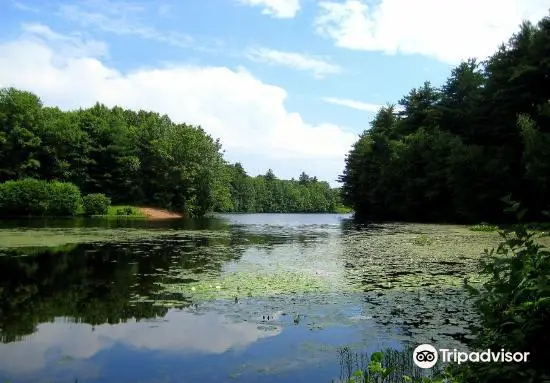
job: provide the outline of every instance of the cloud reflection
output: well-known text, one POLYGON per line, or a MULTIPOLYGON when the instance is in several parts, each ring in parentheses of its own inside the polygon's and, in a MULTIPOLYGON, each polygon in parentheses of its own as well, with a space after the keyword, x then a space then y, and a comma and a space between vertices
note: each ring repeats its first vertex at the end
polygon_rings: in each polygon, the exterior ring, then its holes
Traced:
POLYGON ((37 332, 19 342, 0 344, 0 371, 12 375, 30 374, 35 373, 65 358, 70 358, 74 361, 90 359, 95 355, 116 345, 121 345, 141 350, 153 350, 163 352, 172 352, 214 354, 221 354, 231 349, 243 349, 260 339, 275 336, 281 333, 282 326, 270 326, 267 330, 256 323, 244 322, 238 323, 223 315, 211 312, 202 314, 174 310, 169 312, 164 318, 138 322, 134 320, 114 325, 104 324, 93 327, 87 324, 75 324, 64 318, 60 318, 52 323, 44 323, 38 326, 37 332))

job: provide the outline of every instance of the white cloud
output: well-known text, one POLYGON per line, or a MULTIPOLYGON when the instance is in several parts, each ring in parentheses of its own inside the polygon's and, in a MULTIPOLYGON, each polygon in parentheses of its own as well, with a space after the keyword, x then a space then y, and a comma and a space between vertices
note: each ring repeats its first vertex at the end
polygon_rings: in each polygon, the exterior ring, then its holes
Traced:
POLYGON ((24 33, 24 39, 30 42, 34 42, 38 44, 44 39, 48 40, 52 48, 57 50, 59 56, 62 57, 68 55, 71 57, 99 57, 108 55, 108 47, 105 43, 91 39, 83 40, 81 34, 67 35, 62 35, 53 31, 46 25, 38 23, 27 23, 22 25, 22 29, 24 33))
POLYGON ((250 6, 263 7, 262 14, 270 15, 276 18, 294 18, 300 9, 300 0, 237 0, 239 3, 250 6))
MULTIPOLYGON (((142 6, 125 3, 108 3, 102 0, 94 0, 80 5, 60 5, 58 14, 66 20, 77 23, 83 28, 95 28, 103 31, 120 35, 130 35, 165 43, 179 47, 189 47, 194 41, 191 36, 177 32, 172 31, 166 32, 158 30, 141 23, 136 15, 145 11, 142 6)), ((161 6, 157 12, 163 11, 161 6)))
POLYGON ((284 105, 287 94, 282 88, 264 83, 243 68, 233 70, 226 67, 177 65, 123 72, 106 65, 92 49, 84 56, 82 47, 91 44, 85 41, 80 44, 61 44, 58 35, 51 36, 52 31, 43 27, 34 29, 40 34, 32 36, 25 35, 14 41, 0 44, 0 86, 13 86, 35 92, 48 105, 56 105, 64 109, 91 106, 98 101, 110 106, 119 105, 127 108, 152 110, 169 116, 175 121, 200 125, 215 138, 219 138, 233 161, 246 157, 254 158, 254 162, 242 162, 246 168, 262 165, 262 174, 268 167, 285 178, 291 174, 296 177, 303 168, 320 179, 334 180, 344 167, 344 157, 357 137, 334 124, 324 123, 313 125, 304 121, 299 113, 289 112, 284 105))
POLYGON ((264 48, 250 48, 245 54, 246 57, 254 61, 276 65, 285 66, 294 69, 313 72, 314 76, 317 78, 322 78, 328 74, 342 73, 342 68, 335 64, 330 63, 326 58, 301 53, 287 52, 264 48))
POLYGON ((365 1, 357 0, 348 0, 344 2, 324 1, 319 3, 319 13, 316 20, 316 28, 318 33, 333 40, 337 46, 354 50, 377 51, 393 54, 397 53, 426 55, 451 64, 470 57, 485 58, 495 52, 500 44, 508 40, 512 34, 519 30, 519 24, 525 19, 537 22, 548 13, 548 0, 420 0, 379 0, 376 5, 367 5, 365 1))
POLYGON ((27 12, 38 13, 39 11, 39 9, 35 7, 30 6, 22 2, 12 0, 12 2, 11 2, 13 7, 21 11, 27 12))
POLYGON ((344 99, 328 97, 325 97, 321 99, 326 102, 351 108, 368 112, 376 112, 380 109, 381 105, 368 103, 363 102, 354 100, 344 99))

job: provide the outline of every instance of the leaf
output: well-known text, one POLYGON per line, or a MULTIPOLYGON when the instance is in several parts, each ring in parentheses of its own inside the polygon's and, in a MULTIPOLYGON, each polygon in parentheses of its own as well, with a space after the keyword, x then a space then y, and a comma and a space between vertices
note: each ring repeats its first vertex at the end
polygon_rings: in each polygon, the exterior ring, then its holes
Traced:
POLYGON ((385 368, 382 374, 382 378, 383 380, 387 378, 394 370, 394 368, 392 367, 388 368, 385 368))
POLYGON ((373 353, 370 358, 371 362, 381 363, 383 359, 383 353, 379 351, 374 353, 373 353))

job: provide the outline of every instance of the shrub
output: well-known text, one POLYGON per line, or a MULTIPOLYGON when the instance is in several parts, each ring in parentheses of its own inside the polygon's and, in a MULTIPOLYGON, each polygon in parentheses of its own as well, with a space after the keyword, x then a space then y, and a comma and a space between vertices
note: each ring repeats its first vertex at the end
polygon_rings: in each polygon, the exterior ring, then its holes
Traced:
MULTIPOLYGON (((547 330, 550 316, 550 253, 534 240, 535 234, 527 231, 525 225, 516 225, 515 229, 499 231, 503 241, 496 250, 486 251, 486 258, 482 262, 482 273, 489 277, 480 290, 468 285, 469 289, 474 296, 481 320, 473 346, 479 349, 505 350, 512 352, 531 352, 526 363, 475 363, 462 365, 458 369, 468 382, 541 382, 550 380, 550 367, 548 363, 550 359, 550 334, 547 330)), ((520 220, 526 212, 518 210, 520 204, 507 200, 511 207, 509 211, 515 212, 520 220)))
POLYGON ((60 216, 71 216, 76 214, 79 208, 81 201, 81 193, 77 186, 70 183, 60 182, 55 182, 49 183, 49 189, 50 197, 48 210, 48 214, 60 216))
POLYGON ((121 216, 129 216, 136 215, 136 214, 133 208, 129 206, 125 206, 127 207, 122 207, 116 210, 116 215, 121 216))
POLYGON ((84 214, 89 216, 94 215, 104 215, 108 214, 109 207, 112 201, 105 195, 101 193, 95 193, 84 196, 82 200, 84 209, 84 214))
POLYGON ((342 383, 391 383, 395 382, 430 383, 458 383, 461 382, 450 373, 448 365, 438 364, 428 370, 424 370, 414 365, 413 358, 413 347, 409 346, 403 350, 388 349, 371 354, 370 357, 364 353, 351 353, 350 348, 346 346, 339 349, 341 370, 341 379, 342 383))
POLYGON ((79 206, 80 196, 80 190, 74 185, 70 183, 58 182, 51 182, 29 178, 25 179, 8 181, 0 184, 0 215, 5 216, 19 216, 32 215, 41 216, 50 214, 53 215, 76 215, 79 206))

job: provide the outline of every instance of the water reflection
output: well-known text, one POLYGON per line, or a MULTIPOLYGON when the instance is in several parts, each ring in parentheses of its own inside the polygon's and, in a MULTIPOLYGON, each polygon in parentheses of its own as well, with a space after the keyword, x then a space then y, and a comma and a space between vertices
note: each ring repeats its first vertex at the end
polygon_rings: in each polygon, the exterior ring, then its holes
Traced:
POLYGON ((257 324, 244 322, 236 323, 222 315, 215 313, 204 313, 200 315, 188 312, 171 310, 161 319, 140 321, 132 320, 114 326, 106 324, 96 325, 71 325, 71 320, 66 318, 57 318, 50 323, 43 323, 38 326, 38 332, 24 342, 8 346, 0 344, 0 370, 10 375, 28 375, 46 368, 53 358, 58 362, 70 358, 72 361, 90 359, 101 352, 105 352, 114 346, 134 349, 147 352, 152 351, 185 354, 199 353, 204 354, 222 354, 230 349, 241 350, 260 339, 274 336, 280 333, 280 327, 258 328, 257 324), (34 347, 28 347, 30 342, 34 347))
MULTIPOLYGON (((337 348, 347 343, 371 352, 387 346, 398 347, 406 338, 431 339, 441 328, 449 334, 448 340, 463 330, 460 324, 448 322, 443 314, 420 321, 418 316, 447 303, 453 292, 443 291, 413 299, 405 292, 391 294, 365 290, 366 285, 386 281, 394 282, 432 269, 419 267, 410 260, 411 249, 424 250, 411 243, 403 225, 369 225, 366 231, 344 215, 298 215, 266 214, 262 215, 225 215, 196 221, 91 220, 35 222, 24 221, 28 231, 36 236, 45 231, 40 225, 55 226, 61 235, 76 226, 108 231, 115 239, 45 248, 20 248, 1 251, 0 262, 0 382, 8 379, 14 382, 88 382, 174 382, 217 381, 265 382, 328 381, 338 375, 337 348), (253 295, 238 291, 227 299, 203 301, 189 291, 194 287, 218 288, 207 285, 232 272, 246 281, 242 285, 255 291, 253 295), (127 228, 163 231, 157 236, 122 240, 116 236, 127 228), (331 290, 297 290, 311 287, 311 281, 327 283, 331 290), (285 281, 289 286, 278 283, 288 271, 296 280, 285 281), (264 273, 276 276, 275 280, 249 278, 264 273), (409 270, 407 275, 394 275, 397 269, 409 270), (274 296, 272 287, 283 292, 274 296), (275 286, 257 286, 269 282, 275 286)), ((426 249, 424 259, 431 258, 431 253, 426 249)), ((416 278, 409 283, 418 285, 416 278)), ((238 285, 242 281, 229 280, 238 285)))
MULTIPOLYGON (((171 283, 183 284, 197 281, 195 275, 206 274, 216 275, 235 266, 246 253, 245 261, 263 267, 285 261, 292 270, 292 261, 303 270, 305 262, 315 266, 320 240, 325 248, 331 232, 313 227, 302 227, 299 231, 284 227, 240 224, 247 221, 244 214, 188 223, 184 220, 165 220, 164 225, 182 225, 199 231, 176 231, 174 235, 138 241, 119 241, 108 243, 69 244, 50 248, 20 248, 2 251, 0 258, 0 342, 17 341, 35 331, 39 323, 50 321, 57 317, 69 317, 74 321, 95 325, 105 323, 116 324, 132 318, 141 319, 165 316, 167 309, 157 304, 169 301, 181 308, 193 303, 185 294, 166 293, 162 286, 171 283), (204 226, 210 229, 203 232, 204 226)), ((338 232, 339 216, 323 215, 306 215, 305 222, 323 222, 338 232)), ((57 220, 57 227, 70 221, 57 220)), ((27 220, 28 225, 38 225, 37 221, 27 220)), ((136 225, 146 223, 138 220, 136 225)), ((118 224, 129 224, 127 220, 118 224)), ((322 271, 322 264, 317 268, 322 271)))
MULTIPOLYGON (((26 249, 13 250, 0 257, 0 278, 2 285, 0 292, 0 339, 4 342, 17 341, 22 336, 33 332, 37 324, 58 317, 72 317, 74 321, 95 324, 123 322, 130 318, 142 319, 165 315, 167 310, 150 302, 139 302, 140 298, 147 298, 159 291, 159 282, 170 280, 172 275, 179 275, 181 270, 200 272, 219 272, 224 262, 238 259, 242 250, 237 246, 226 246, 232 240, 225 238, 209 238, 199 237, 124 243, 67 245, 60 248, 36 250, 30 252, 26 249)), ((184 307, 190 303, 182 296, 178 296, 179 307, 184 307)), ((189 281, 178 279, 179 284, 189 281)))

